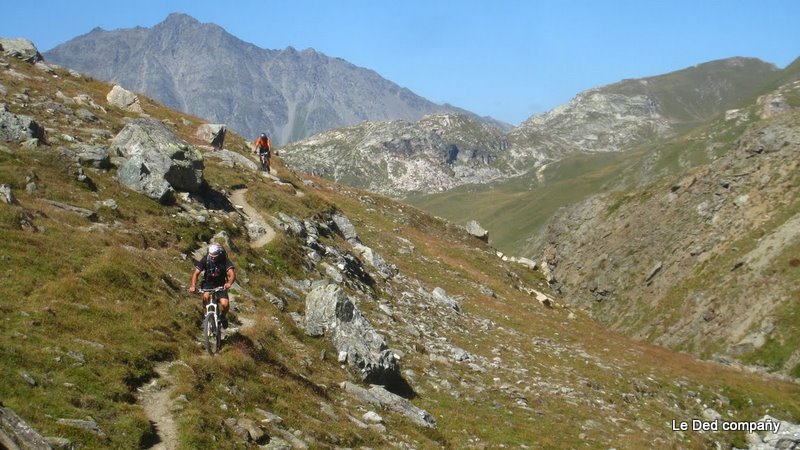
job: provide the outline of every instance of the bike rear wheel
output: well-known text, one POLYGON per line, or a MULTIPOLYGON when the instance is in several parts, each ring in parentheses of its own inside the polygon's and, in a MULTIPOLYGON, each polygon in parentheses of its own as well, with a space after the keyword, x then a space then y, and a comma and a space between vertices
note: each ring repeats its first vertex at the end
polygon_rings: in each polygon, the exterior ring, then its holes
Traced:
POLYGON ((203 332, 203 341, 207 351, 212 355, 219 352, 221 345, 221 331, 217 325, 217 323, 213 314, 207 314, 204 320, 202 328, 203 332))

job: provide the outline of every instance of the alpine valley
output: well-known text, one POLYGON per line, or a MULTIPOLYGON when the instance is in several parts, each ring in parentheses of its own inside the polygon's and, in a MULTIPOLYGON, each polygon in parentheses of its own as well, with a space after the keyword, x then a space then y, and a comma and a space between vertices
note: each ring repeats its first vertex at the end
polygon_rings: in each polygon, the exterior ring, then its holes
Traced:
POLYGON ((0 307, 0 447, 15 448, 730 448, 771 449, 800 447, 800 94, 800 60, 782 69, 754 58, 732 58, 584 91, 568 103, 513 127, 446 105, 436 105, 368 71, 311 50, 263 50, 180 13, 151 28, 89 32, 42 55, 25 39, 0 39, 0 265, 6 274, 0 307), (192 266, 212 242, 223 244, 238 272, 221 353, 209 356, 200 340, 200 300, 186 292, 192 266), (249 142, 269 122, 279 146, 270 174, 259 170, 249 142), (489 232, 480 240, 461 225, 475 219, 489 232), (233 60, 243 54, 256 64, 233 60), (722 429, 702 433, 696 426, 722 429))

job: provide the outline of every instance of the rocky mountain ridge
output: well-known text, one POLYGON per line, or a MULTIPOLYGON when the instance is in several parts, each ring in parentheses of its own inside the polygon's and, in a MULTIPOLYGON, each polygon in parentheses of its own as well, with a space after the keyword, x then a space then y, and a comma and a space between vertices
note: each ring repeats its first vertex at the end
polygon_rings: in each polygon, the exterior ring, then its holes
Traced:
POLYGON ((289 171, 277 160, 272 174, 259 173, 247 141, 230 132, 218 149, 197 138, 200 119, 167 109, 140 95, 136 112, 108 101, 112 86, 54 66, 0 56, 1 130, 0 159, 0 260, 6 269, 24 267, 0 286, 2 296, 26 301, 3 303, 0 356, 0 443, 11 448, 25 444, 63 448, 156 448, 160 445, 191 448, 520 447, 570 448, 581 445, 622 448, 731 446, 776 447, 790 441, 800 414, 798 385, 701 362, 606 332, 577 311, 566 309, 537 272, 499 260, 492 249, 457 226, 386 198, 289 171), (222 243, 237 267, 237 283, 232 289, 231 323, 220 354, 209 358, 198 341, 198 300, 185 294, 192 259, 202 255, 209 241, 222 243), (681 432, 669 426, 672 417, 678 424, 692 420, 782 424, 779 432, 681 432), (176 182, 155 163, 180 164, 189 149, 201 155, 200 186, 187 187, 176 182), (164 433, 141 398, 163 391, 173 433, 164 433), (137 157, 141 184, 126 185, 119 170, 137 157), (276 234, 266 244, 261 239, 267 228, 252 212, 264 217, 276 234), (167 182, 174 194, 161 196, 156 182, 167 182))
POLYGON ((599 152, 617 152, 665 139, 738 105, 776 79, 782 72, 770 64, 747 58, 731 58, 703 64, 665 75, 637 80, 629 80, 580 93, 568 103, 548 112, 536 115, 506 133, 489 129, 478 121, 455 117, 421 120, 415 123, 363 124, 345 129, 335 130, 286 146, 282 151, 288 162, 302 170, 327 176, 342 182, 401 198, 414 193, 434 193, 469 184, 485 184, 539 170, 545 165, 576 154, 599 152), (451 162, 448 158, 420 156, 442 154, 442 148, 465 148, 470 153, 491 155, 491 157, 451 162), (462 125, 432 141, 428 136, 448 120, 458 120, 462 125), (381 130, 375 138, 363 140, 362 136, 371 135, 377 127, 381 130), (397 174, 414 173, 414 183, 397 174), (410 152, 404 150, 409 144, 418 150, 410 152), (401 159, 394 155, 411 155, 401 159))
POLYGON ((269 133, 277 145, 289 142, 332 128, 350 125, 365 121, 379 121, 396 119, 415 120, 428 113, 463 110, 433 103, 383 78, 373 71, 355 66, 339 58, 331 58, 312 49, 299 51, 290 47, 283 50, 266 50, 240 40, 215 24, 201 23, 186 14, 173 13, 154 27, 106 31, 98 28, 45 52, 47 61, 73 68, 98 78, 119 84, 130 91, 143 93, 173 108, 199 116, 212 123, 223 123, 243 136, 256 136, 263 131, 269 133))

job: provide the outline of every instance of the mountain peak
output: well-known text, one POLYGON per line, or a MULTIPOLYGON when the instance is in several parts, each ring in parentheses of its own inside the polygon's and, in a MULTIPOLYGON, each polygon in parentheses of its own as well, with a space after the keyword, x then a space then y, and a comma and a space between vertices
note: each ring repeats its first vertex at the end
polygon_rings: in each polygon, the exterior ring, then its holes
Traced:
POLYGON ((197 25, 201 23, 198 20, 191 16, 187 14, 179 12, 173 12, 168 15, 164 21, 162 21, 159 25, 179 26, 192 25, 197 25))
POLYGON ((187 14, 174 12, 152 28, 119 30, 83 36, 58 46, 46 54, 48 60, 92 75, 100 79, 113 80, 131 90, 146 93, 170 106, 187 111, 213 122, 226 123, 235 131, 245 136, 254 136, 269 129, 277 146, 329 129, 365 122, 397 119, 416 120, 427 114, 451 110, 407 91, 369 70, 346 64, 330 64, 335 60, 310 48, 301 51, 291 46, 281 51, 267 50, 245 42, 212 23, 202 23, 187 14), (196 96, 196 92, 207 92, 210 96, 196 96), (293 80, 288 88, 285 80, 293 80), (143 61, 158 61, 154 65, 143 61))

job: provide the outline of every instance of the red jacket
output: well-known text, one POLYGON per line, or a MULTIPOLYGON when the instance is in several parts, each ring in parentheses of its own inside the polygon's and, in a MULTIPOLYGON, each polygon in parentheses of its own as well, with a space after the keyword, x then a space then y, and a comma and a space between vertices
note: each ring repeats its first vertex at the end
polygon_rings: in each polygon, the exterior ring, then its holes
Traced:
POLYGON ((260 137, 256 140, 255 145, 257 149, 263 149, 270 150, 271 148, 271 142, 269 138, 268 137, 265 139, 260 137))

